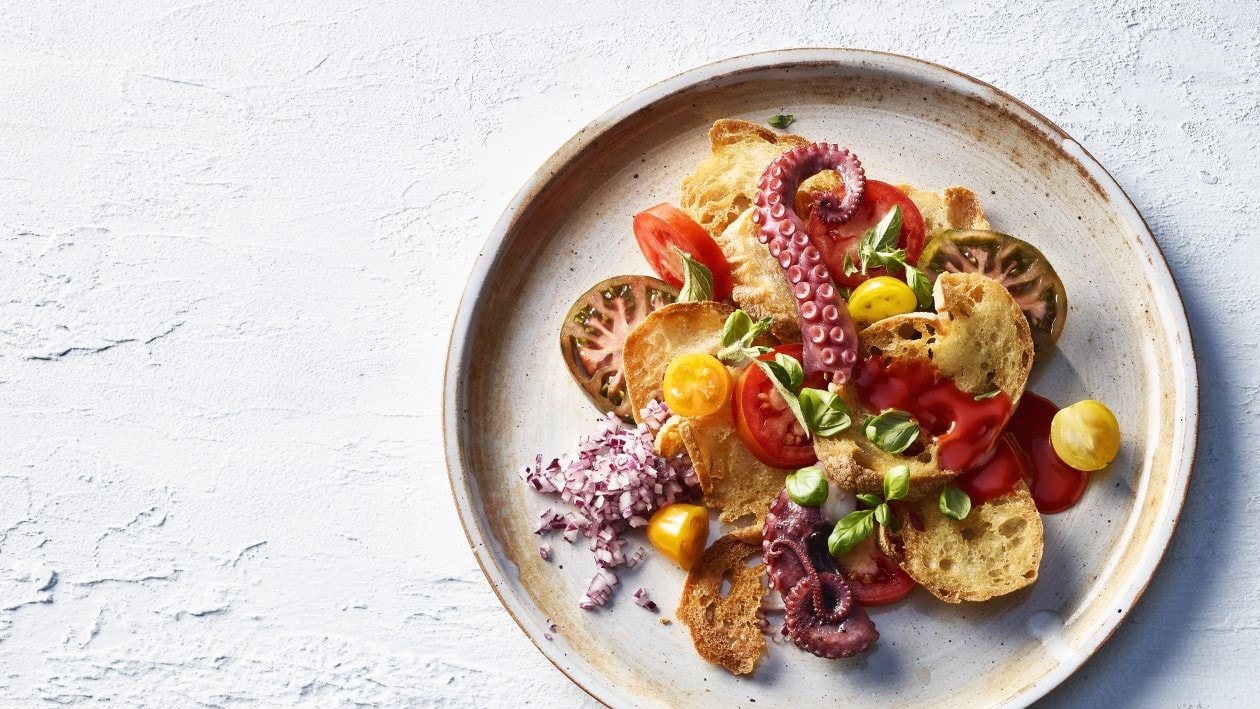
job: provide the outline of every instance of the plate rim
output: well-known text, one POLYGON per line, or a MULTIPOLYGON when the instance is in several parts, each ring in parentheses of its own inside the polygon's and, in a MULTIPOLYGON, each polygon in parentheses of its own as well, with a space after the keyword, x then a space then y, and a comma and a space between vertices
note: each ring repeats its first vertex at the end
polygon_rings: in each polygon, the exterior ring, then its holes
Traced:
POLYGON ((479 297, 523 206, 540 193, 552 176, 580 156, 583 148, 638 111, 672 95, 725 76, 792 65, 825 64, 848 67, 868 65, 901 71, 921 80, 932 80, 934 73, 944 73, 982 92, 989 92, 1031 117, 1035 128, 1048 129, 1064 142, 1065 153, 1101 187, 1119 214, 1133 226, 1144 249, 1160 256, 1162 269, 1151 263, 1163 294, 1170 295, 1166 326, 1179 337, 1172 349, 1181 355, 1182 366, 1175 369, 1184 384, 1184 440, 1169 458, 1179 471, 1150 543, 1142 548, 1129 583, 1116 599, 1124 602, 1123 612, 1088 636, 1079 652, 1002 701, 1008 704, 1028 705, 1042 698, 1082 667, 1118 629, 1154 579, 1183 512, 1196 455, 1200 423, 1200 398, 1197 359, 1183 297, 1166 257, 1140 211, 1108 171, 1091 153, 1056 123, 1011 94, 966 73, 931 61, 895 53, 855 48, 789 48, 737 55, 703 64, 638 90, 586 124, 541 163, 507 204, 484 240, 458 304, 447 347, 441 420, 448 479, 462 529, 477 562, 504 610, 548 661, 591 698, 607 706, 618 698, 617 688, 609 685, 602 697, 560 662, 560 650, 540 643, 499 588, 506 578, 486 544, 487 534, 480 527, 470 503, 470 487, 460 451, 459 408, 464 347, 479 310, 479 297))

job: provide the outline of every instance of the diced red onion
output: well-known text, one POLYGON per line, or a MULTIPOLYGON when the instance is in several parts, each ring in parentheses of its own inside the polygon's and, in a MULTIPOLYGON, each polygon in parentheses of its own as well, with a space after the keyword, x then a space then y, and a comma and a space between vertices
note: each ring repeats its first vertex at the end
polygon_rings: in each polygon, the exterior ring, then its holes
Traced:
POLYGON ((548 544, 542 544, 539 548, 539 552, 542 559, 546 561, 550 561, 551 549, 548 544))
POLYGON ((638 564, 644 551, 641 546, 630 562, 623 550, 624 542, 620 537, 628 528, 645 526, 653 513, 663 505, 698 498, 698 478, 689 458, 683 452, 665 459, 655 454, 653 429, 661 427, 670 414, 665 404, 653 401, 641 412, 645 425, 625 427, 614 414, 609 413, 597 435, 579 437, 577 453, 564 455, 544 465, 541 455, 520 471, 520 477, 535 490, 554 494, 577 510, 562 514, 551 508, 540 513, 539 534, 561 530, 565 541, 572 543, 580 533, 590 540, 590 547, 599 569, 597 580, 606 572, 614 578, 606 587, 594 581, 579 605, 585 609, 600 606, 608 600, 615 577, 609 569, 626 564, 638 564))
POLYGON ((633 595, 636 604, 650 611, 656 611, 658 607, 650 598, 647 592, 641 587, 635 591, 633 595))

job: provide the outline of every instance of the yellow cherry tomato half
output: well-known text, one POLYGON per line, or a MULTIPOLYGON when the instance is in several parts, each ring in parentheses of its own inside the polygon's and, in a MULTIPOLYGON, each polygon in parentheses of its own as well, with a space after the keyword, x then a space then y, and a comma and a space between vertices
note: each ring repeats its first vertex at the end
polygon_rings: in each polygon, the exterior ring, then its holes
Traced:
POLYGON ((857 328, 862 329, 875 322, 892 316, 914 312, 917 307, 917 299, 913 290, 901 280, 888 276, 879 276, 865 281, 855 288, 849 298, 849 311, 857 328))
POLYGON ((1102 403, 1092 400, 1085 400, 1060 410, 1052 419, 1050 437, 1055 453, 1068 465, 1081 471, 1094 471, 1102 469, 1114 459, 1120 447, 1120 433, 1118 423, 1113 413, 1102 403))
POLYGON ((703 416, 713 413, 726 405, 731 389, 731 377, 726 367, 716 357, 706 354, 686 354, 675 357, 666 368, 663 382, 665 403, 673 413, 685 416, 703 416))
POLYGON ((705 548, 709 530, 709 511, 703 506, 681 503, 675 503, 662 508, 655 513, 650 520, 647 530, 649 540, 657 550, 672 560, 684 570, 690 570, 705 548))

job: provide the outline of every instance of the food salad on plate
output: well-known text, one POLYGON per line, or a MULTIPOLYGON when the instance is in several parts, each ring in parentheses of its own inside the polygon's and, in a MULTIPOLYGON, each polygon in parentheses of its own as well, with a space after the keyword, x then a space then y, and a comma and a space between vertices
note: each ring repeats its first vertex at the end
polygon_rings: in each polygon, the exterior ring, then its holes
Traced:
MULTIPOLYGON (((974 192, 962 186, 927 189, 900 183, 846 149, 741 120, 722 119, 709 132, 711 152, 683 182, 676 202, 645 206, 629 226, 654 277, 635 273, 605 280, 577 297, 560 330, 561 354, 575 380, 606 418, 575 450, 546 463, 540 455, 520 475, 552 505, 541 511, 538 534, 588 542, 595 561, 594 576, 575 596, 592 613, 612 598, 622 568, 636 565, 652 547, 687 574, 675 616, 688 627, 698 655, 737 674, 752 673, 773 637, 825 658, 849 657, 870 650, 881 636, 866 608, 899 602, 917 589, 948 603, 981 602, 1035 583, 1043 551, 1042 515, 1067 510, 1085 494, 1091 471, 1104 469, 1120 449, 1119 424, 1105 405, 1089 399, 1061 409, 1025 388, 1036 361, 1052 356, 1067 315, 1066 292, 1052 265, 1034 245, 992 229, 974 192), (710 541, 711 514, 725 533, 710 541)), ((658 609, 642 586, 631 594, 637 605, 658 609)), ((768 125, 786 130, 791 116, 775 116, 768 125)))

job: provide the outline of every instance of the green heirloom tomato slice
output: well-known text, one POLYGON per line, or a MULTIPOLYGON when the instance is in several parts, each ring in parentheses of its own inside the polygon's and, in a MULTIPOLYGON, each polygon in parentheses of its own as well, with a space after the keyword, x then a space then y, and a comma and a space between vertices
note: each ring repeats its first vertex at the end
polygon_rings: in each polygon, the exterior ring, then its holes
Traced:
POLYGON ((981 274, 997 280, 1008 290, 1024 313, 1029 323, 1036 356, 1040 358, 1053 349, 1063 329, 1067 313, 1067 298, 1063 283, 1046 257, 1037 248, 1018 238, 998 232, 978 230, 949 230, 937 237, 924 250, 919 265, 933 282, 939 274, 946 272, 981 274))
POLYGON ((577 299, 567 314, 560 333, 561 350, 570 373, 601 412, 612 411, 629 423, 633 421, 623 368, 622 349, 626 336, 653 311, 677 300, 678 291, 666 282, 648 276, 626 275, 606 279, 590 289, 577 299))

